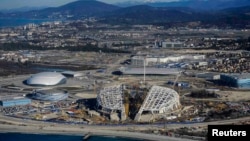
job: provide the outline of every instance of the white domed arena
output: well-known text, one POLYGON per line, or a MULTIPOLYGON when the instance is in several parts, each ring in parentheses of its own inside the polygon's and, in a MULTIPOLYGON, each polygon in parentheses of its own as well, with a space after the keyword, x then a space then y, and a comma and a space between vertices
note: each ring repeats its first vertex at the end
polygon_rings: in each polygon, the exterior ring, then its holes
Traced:
POLYGON ((66 77, 64 77, 61 73, 53 72, 40 72, 42 73, 38 73, 33 75, 28 78, 25 82, 27 85, 36 86, 52 86, 61 84, 65 84, 67 80, 66 81, 66 77))
POLYGON ((54 89, 44 89, 39 90, 36 90, 34 91, 32 97, 30 97, 37 100, 48 101, 59 101, 64 100, 68 98, 68 93, 67 91, 63 91, 54 89))

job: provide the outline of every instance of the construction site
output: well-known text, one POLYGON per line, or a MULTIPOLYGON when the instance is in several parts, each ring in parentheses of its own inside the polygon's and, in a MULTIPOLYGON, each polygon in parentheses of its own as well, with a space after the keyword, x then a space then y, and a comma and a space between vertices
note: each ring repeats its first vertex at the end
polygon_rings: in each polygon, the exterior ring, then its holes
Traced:
MULTIPOLYGON (((53 85, 49 86, 39 86, 27 85, 22 82, 31 78, 37 78, 35 74, 28 74, 13 76, 3 76, 0 82, 1 86, 0 109, 0 113, 3 115, 25 119, 29 119, 57 123, 106 125, 113 124, 131 124, 181 122, 185 123, 196 122, 214 121, 248 116, 250 111, 249 95, 249 91, 232 88, 214 83, 219 75, 215 73, 204 73, 198 70, 194 70, 182 63, 170 63, 161 65, 159 62, 153 62, 147 64, 136 60, 138 66, 133 68, 129 65, 122 65, 124 61, 128 63, 129 55, 114 55, 114 56, 102 54, 102 56, 108 56, 108 62, 103 59, 107 64, 99 64, 95 65, 93 70, 69 71, 58 72, 65 76, 66 80, 64 84, 53 85), (111 74, 117 70, 123 70, 119 67, 126 67, 124 74, 118 75, 111 74), (183 64, 186 68, 180 68, 183 64), (161 66, 153 68, 154 65, 161 66), (34 94, 30 98, 29 94, 34 94)), ((102 59, 100 56, 90 60, 96 53, 88 55, 79 53, 76 57, 72 55, 73 58, 78 57, 79 60, 87 56, 86 63, 102 59)), ((49 75, 45 73, 47 75, 39 75, 39 81, 46 83, 46 79, 49 75)), ((56 56, 58 62, 70 61, 70 58, 67 59, 56 56)), ((57 78, 52 79, 57 81, 57 78)))
POLYGON ((98 106, 102 107, 101 108, 101 113, 108 114, 111 120, 115 120, 117 121, 121 120, 123 121, 127 119, 138 121, 147 122, 152 121, 156 119, 161 115, 166 118, 171 115, 179 115, 175 113, 181 106, 179 99, 179 95, 175 91, 171 89, 158 86, 135 85, 131 85, 125 84, 127 85, 119 85, 108 87, 106 87, 100 91, 97 97, 98 106))

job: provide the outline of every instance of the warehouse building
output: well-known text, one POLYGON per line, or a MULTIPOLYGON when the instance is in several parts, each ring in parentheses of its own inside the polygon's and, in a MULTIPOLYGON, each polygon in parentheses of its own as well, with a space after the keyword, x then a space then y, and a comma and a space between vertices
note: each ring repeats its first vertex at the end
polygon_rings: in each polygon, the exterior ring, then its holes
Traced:
POLYGON ((166 41, 162 42, 162 48, 180 48, 184 47, 184 44, 180 42, 164 42, 166 41))
POLYGON ((31 100, 23 97, 14 97, 10 98, 4 98, 0 100, 0 105, 3 107, 7 107, 18 106, 31 104, 31 100))
POLYGON ((235 73, 231 74, 221 74, 220 77, 221 82, 226 85, 232 87, 240 88, 245 89, 250 89, 250 73, 235 73))
POLYGON ((202 63, 200 65, 205 62, 206 56, 205 55, 201 55, 195 54, 193 55, 180 55, 164 56, 152 56, 154 55, 140 56, 141 55, 131 57, 131 65, 134 66, 151 66, 159 64, 168 63, 179 62, 183 60, 197 61, 201 61, 202 63))
POLYGON ((197 73, 194 75, 198 78, 202 78, 206 80, 219 80, 220 78, 220 74, 209 72, 205 72, 201 73, 197 73))
MULTIPOLYGON (((178 69, 174 68, 145 68, 145 74, 148 75, 174 75, 181 74, 182 71, 178 69)), ((123 67, 125 68, 120 68, 121 73, 124 75, 143 75, 144 73, 144 68, 133 68, 123 67)))

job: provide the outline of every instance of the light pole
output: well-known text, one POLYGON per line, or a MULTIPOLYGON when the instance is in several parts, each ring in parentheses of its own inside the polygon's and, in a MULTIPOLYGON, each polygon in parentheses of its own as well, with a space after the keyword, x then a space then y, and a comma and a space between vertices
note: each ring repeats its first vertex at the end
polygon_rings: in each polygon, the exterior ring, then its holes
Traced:
POLYGON ((146 69, 145 64, 146 66, 146 56, 144 56, 144 84, 146 84, 145 81, 146 69))

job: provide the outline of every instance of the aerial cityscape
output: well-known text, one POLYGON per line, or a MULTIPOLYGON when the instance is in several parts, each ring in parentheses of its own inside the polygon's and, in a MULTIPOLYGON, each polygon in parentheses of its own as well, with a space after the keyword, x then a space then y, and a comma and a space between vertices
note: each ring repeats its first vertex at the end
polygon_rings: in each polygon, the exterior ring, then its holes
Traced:
POLYGON ((10 3, 3 1, 7 8, 0 7, 0 141, 7 133, 46 134, 73 135, 81 136, 81 140, 93 140, 95 136, 106 137, 118 137, 138 140, 165 141, 208 141, 208 125, 250 125, 250 4, 250 0, 218 0, 142 1, 122 1, 68 0, 55 3, 54 8, 47 5, 27 5, 28 9, 17 7, 13 8, 10 3))

